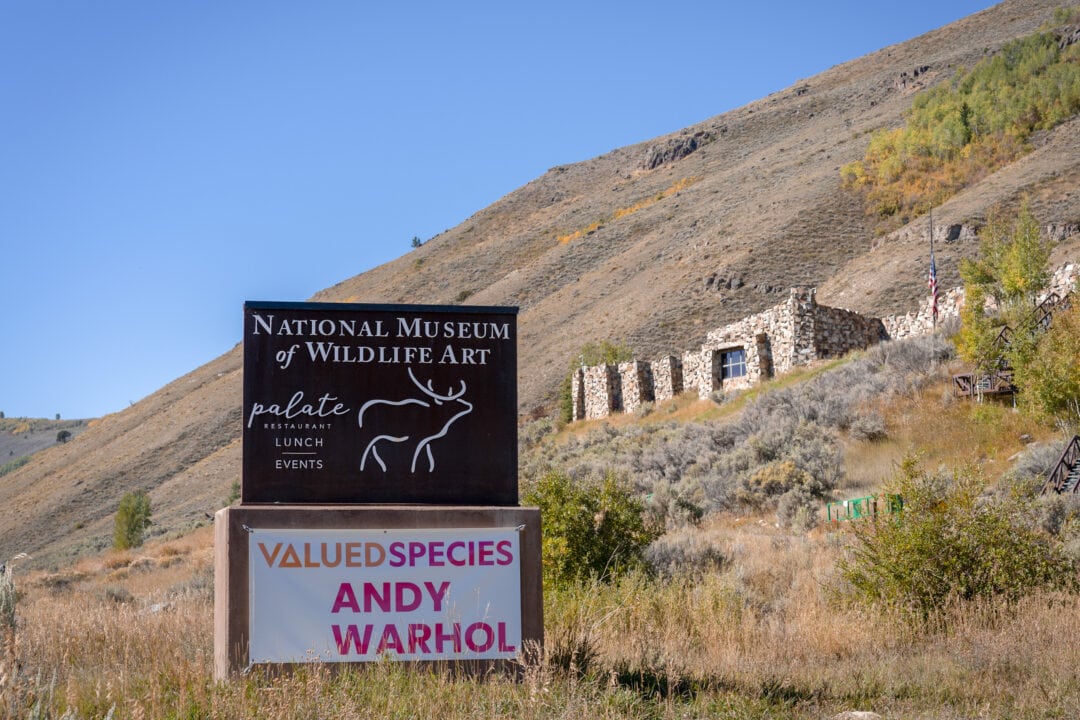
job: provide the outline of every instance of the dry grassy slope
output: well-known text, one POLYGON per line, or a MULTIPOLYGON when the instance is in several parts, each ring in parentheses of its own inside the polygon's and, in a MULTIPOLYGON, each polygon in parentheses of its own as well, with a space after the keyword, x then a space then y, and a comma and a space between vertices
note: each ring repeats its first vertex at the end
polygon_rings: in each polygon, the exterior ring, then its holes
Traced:
MULTIPOLYGON (((942 80, 1013 38, 1030 33, 1051 16, 1058 0, 1013 0, 920 37, 836 67, 765 98, 674 134, 550 171, 401 258, 316 294, 318 301, 452 303, 465 292, 469 303, 520 305, 520 397, 524 410, 549 401, 572 355, 588 340, 624 339, 642 356, 700 345, 707 330, 777 303, 791 284, 818 284, 822 301, 880 314, 909 310, 925 292, 926 247, 919 237, 923 224, 878 239, 856 200, 839 188, 839 166, 861 156, 872 129, 899 124, 912 96, 893 87, 898 74, 929 65, 926 82, 942 80), (654 197, 690 177, 694 184, 570 243, 555 239, 654 197), (653 150, 677 144, 698 133, 709 141, 693 153, 650 170, 644 169, 653 150), (705 287, 709 277, 742 282, 736 289, 705 287)), ((25 550, 36 553, 39 565, 54 562, 86 546, 109 541, 112 514, 122 493, 135 488, 151 489, 157 523, 165 530, 186 528, 222 504, 239 473, 240 353, 236 349, 120 413, 106 418, 68 445, 45 452, 26 467, 0 480, 0 558, 25 550)), ((939 223, 979 220, 993 203, 1014 202, 1024 191, 1034 194, 1036 211, 1045 221, 1076 221, 1080 216, 1075 164, 1078 126, 1075 121, 1042 139, 1041 149, 946 204, 934 215, 939 223)), ((956 282, 955 260, 976 248, 954 245, 941 250, 942 285, 956 282)))
POLYGON ((182 377, 124 411, 91 422, 92 426, 69 443, 38 453, 27 466, 0 479, 0 561, 22 551, 31 552, 38 566, 58 563, 86 551, 111 543, 113 515, 123 493, 139 488, 150 491, 158 528, 179 529, 193 526, 224 504, 230 484, 239 478, 239 451, 229 452, 240 432, 241 358, 240 347, 182 377))

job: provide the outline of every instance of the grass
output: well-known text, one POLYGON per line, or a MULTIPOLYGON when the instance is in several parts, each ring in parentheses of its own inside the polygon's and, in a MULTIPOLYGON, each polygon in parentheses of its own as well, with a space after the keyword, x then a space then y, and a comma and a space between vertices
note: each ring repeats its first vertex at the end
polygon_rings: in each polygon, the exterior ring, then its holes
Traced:
POLYGON ((714 517, 707 532, 733 559, 726 569, 695 578, 654 579, 638 574, 611 584, 589 582, 548 592, 545 602, 547 648, 541 662, 526 668, 519 683, 501 676, 461 677, 445 671, 417 671, 387 662, 335 672, 316 665, 279 678, 257 672, 222 684, 212 681, 212 606, 209 587, 196 579, 207 572, 206 534, 178 551, 175 542, 147 549, 152 562, 125 582, 133 599, 121 603, 107 596, 109 567, 100 560, 84 562, 77 579, 59 589, 39 574, 21 578, 19 625, 0 672, 0 715, 11 717, 128 718, 383 718, 559 718, 826 717, 847 709, 864 709, 895 717, 1068 717, 1080 712, 1080 680, 1072 670, 1080 660, 1080 599, 1047 595, 1026 599, 1014 608, 989 602, 950 609, 949 633, 891 625, 886 619, 839 606, 832 600, 833 564, 843 547, 835 533, 786 534, 752 517, 714 517), (183 558, 163 567, 162 558, 183 558))
MULTIPOLYGON (((18 596, 16 628, 5 637, 0 664, 0 717, 9 718, 524 718, 822 718, 847 710, 870 710, 891 718, 1051 718, 1080 716, 1079 596, 1043 593, 1008 604, 1000 600, 948 604, 933 625, 910 625, 846 601, 836 563, 846 554, 849 525, 796 532, 778 527, 773 513, 734 506, 672 528, 654 554, 667 558, 662 576, 633 575, 608 583, 589 581, 547 589, 544 608, 546 646, 539 662, 523 667, 519 681, 499 675, 472 678, 437 668, 421 671, 387 662, 339 670, 316 665, 277 677, 256 671, 221 684, 213 680, 212 537, 208 528, 124 552, 109 552, 53 573, 15 574, 18 596)), ((912 346, 893 346, 794 373, 720 405, 685 395, 643 417, 574 426, 536 441, 539 445, 580 446, 580 452, 619 453, 647 440, 647 425, 666 428, 673 417, 714 429, 755 413, 796 412, 828 423, 839 439, 846 474, 837 491, 852 496, 875 492, 898 458, 917 448, 926 466, 980 464, 992 479, 1008 470, 1026 435, 1051 442, 1056 436, 1008 406, 955 401, 948 393, 948 365, 906 376, 901 368, 922 363, 912 346), (834 402, 838 387, 854 387, 889 375, 888 391, 850 394, 851 413, 878 412, 887 431, 883 440, 857 439, 836 423, 845 413, 834 402)), ((703 451, 717 435, 696 431, 685 436, 703 451)))

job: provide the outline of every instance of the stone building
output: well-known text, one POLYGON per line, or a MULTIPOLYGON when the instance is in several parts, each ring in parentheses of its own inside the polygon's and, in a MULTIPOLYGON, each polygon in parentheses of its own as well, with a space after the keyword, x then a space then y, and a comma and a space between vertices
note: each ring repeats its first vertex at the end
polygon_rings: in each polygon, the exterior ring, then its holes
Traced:
POLYGON ((887 337, 881 320, 863 317, 855 312, 817 305, 814 288, 793 288, 787 301, 767 310, 711 332, 699 350, 688 351, 679 356, 665 356, 650 362, 638 360, 627 363, 582 368, 574 375, 572 387, 576 419, 604 418, 613 412, 633 412, 644 403, 667 400, 683 392, 694 391, 704 399, 715 391, 746 388, 776 374, 821 359, 841 356, 852 350, 864 348, 887 337))
MULTIPOLYGON (((651 361, 637 360, 625 363, 581 368, 572 377, 574 420, 604 418, 614 412, 633 412, 646 402, 664 402, 684 392, 695 391, 700 398, 708 398, 713 392, 747 388, 768 378, 820 360, 839 357, 885 340, 930 334, 935 328, 931 299, 927 298, 914 313, 874 319, 849 310, 818 305, 815 288, 793 287, 786 301, 762 312, 709 332, 703 345, 680 356, 666 355, 651 361)), ((959 317, 964 301, 964 288, 954 288, 939 296, 937 324, 959 317)), ((1074 289, 1079 268, 1071 262, 1056 269, 1046 289, 1063 297, 1074 289)))

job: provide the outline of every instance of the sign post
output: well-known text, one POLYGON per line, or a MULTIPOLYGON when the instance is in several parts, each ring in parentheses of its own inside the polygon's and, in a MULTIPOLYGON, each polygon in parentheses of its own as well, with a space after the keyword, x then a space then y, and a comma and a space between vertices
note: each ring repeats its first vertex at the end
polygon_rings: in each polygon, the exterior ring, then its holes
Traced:
POLYGON ((223 678, 254 665, 392 660, 506 664, 542 640, 539 510, 518 507, 516 420, 516 308, 499 308, 248 302, 244 314, 243 472, 240 506, 221 509, 215 518, 215 677, 223 678))

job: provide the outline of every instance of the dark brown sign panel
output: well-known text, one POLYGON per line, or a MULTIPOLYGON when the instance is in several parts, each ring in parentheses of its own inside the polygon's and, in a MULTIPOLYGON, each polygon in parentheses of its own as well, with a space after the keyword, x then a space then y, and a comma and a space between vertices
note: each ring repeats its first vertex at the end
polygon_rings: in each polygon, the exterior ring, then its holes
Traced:
POLYGON ((516 308, 248 302, 244 312, 244 408, 242 502, 247 503, 414 503, 498 505, 517 505, 516 364, 516 308))

